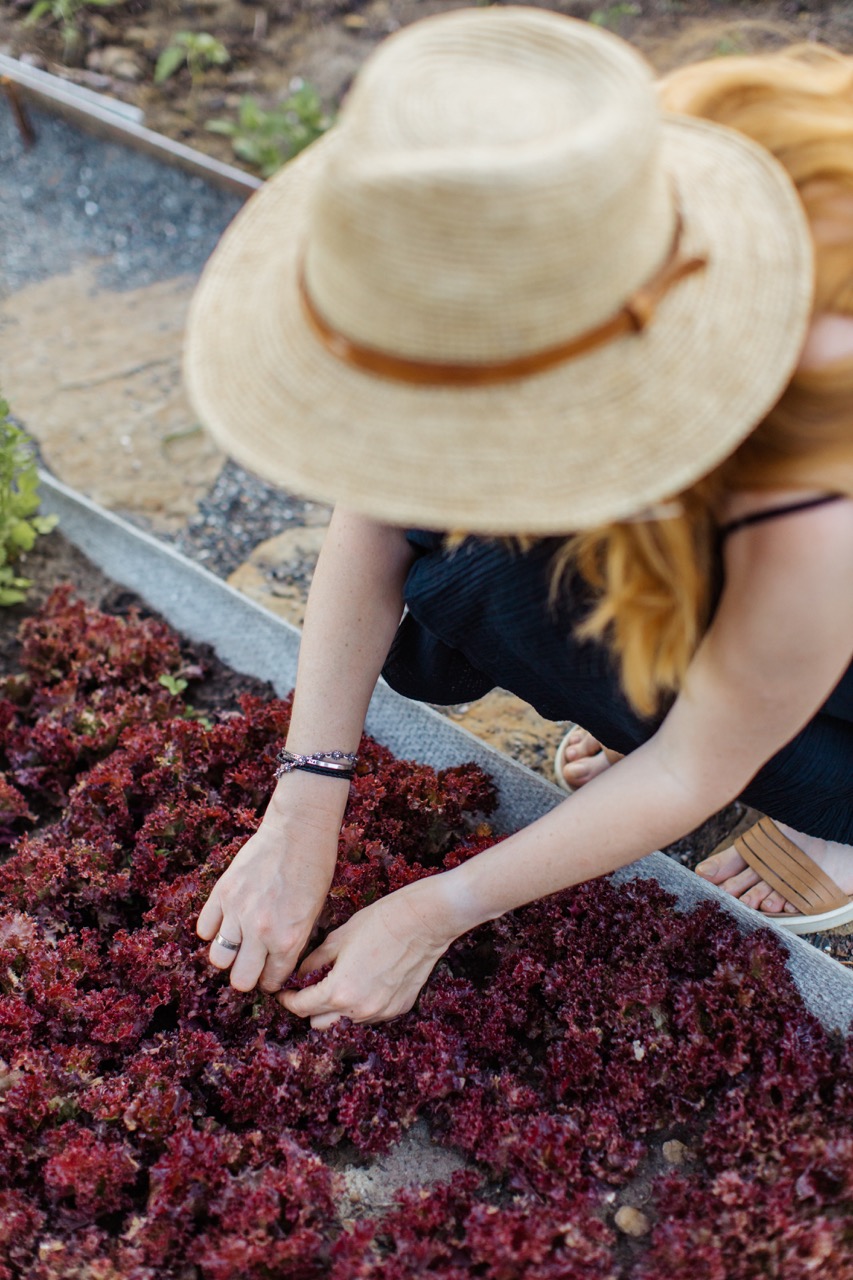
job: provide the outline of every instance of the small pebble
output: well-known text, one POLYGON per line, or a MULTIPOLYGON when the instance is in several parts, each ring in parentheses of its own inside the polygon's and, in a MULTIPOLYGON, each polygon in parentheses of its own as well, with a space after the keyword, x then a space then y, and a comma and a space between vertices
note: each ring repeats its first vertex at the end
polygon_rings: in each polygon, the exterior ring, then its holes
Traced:
POLYGON ((639 1238, 647 1234, 650 1229, 649 1219, 639 1210, 631 1206, 623 1205, 617 1211, 614 1218, 615 1226, 625 1234, 635 1238, 639 1238))
POLYGON ((690 1150, 685 1144, 678 1140, 673 1139, 663 1143, 662 1150, 663 1157, 666 1162, 672 1165, 681 1165, 689 1158, 690 1150))

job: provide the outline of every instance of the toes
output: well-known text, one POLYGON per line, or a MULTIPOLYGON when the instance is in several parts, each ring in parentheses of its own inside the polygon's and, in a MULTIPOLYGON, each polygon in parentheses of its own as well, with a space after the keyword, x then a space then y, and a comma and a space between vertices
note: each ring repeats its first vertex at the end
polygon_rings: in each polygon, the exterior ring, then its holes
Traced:
POLYGON ((747 906, 771 914, 796 914, 797 909, 787 902, 778 891, 773 890, 743 859, 732 847, 728 847, 697 865, 695 869, 697 874, 717 885, 747 906))
POLYGON ((700 863, 695 868, 697 874, 719 885, 723 885, 723 882, 742 873, 748 867, 743 858, 730 846, 700 863))
POLYGON ((747 892, 752 889, 761 882, 760 877, 752 868, 746 867, 743 871, 724 880, 719 886, 734 897, 741 898, 747 892))
POLYGON ((765 898, 760 907, 764 912, 776 914, 798 914, 797 908, 783 897, 779 892, 774 890, 765 898))
POLYGON ((698 864, 695 869, 698 874, 714 883, 749 907, 770 914, 796 914, 796 909, 774 890, 730 847, 698 864))
POLYGON ((767 905, 768 899, 774 896, 774 892, 766 882, 760 880, 754 886, 740 896, 740 900, 745 906, 766 911, 773 910, 767 905))
POLYGON ((601 751, 601 744, 587 731, 580 727, 576 727, 571 733, 566 741, 563 752, 564 762, 577 761, 596 755, 601 751))
POLYGON ((563 774, 568 784, 573 787, 577 787, 589 781, 609 767, 609 763, 603 751, 599 750, 598 754, 573 761, 567 761, 563 768, 563 774))

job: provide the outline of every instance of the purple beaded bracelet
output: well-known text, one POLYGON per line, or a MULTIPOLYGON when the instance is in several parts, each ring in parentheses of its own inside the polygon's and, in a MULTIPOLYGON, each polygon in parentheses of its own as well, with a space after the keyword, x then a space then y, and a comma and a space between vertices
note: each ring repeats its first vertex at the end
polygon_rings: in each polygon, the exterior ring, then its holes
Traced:
POLYGON ((344 779, 350 781, 353 777, 358 758, 356 754, 337 750, 329 752, 313 752, 306 754, 294 754, 286 750, 281 750, 276 757, 278 763, 275 772, 276 780, 292 771, 300 769, 304 771, 344 779))

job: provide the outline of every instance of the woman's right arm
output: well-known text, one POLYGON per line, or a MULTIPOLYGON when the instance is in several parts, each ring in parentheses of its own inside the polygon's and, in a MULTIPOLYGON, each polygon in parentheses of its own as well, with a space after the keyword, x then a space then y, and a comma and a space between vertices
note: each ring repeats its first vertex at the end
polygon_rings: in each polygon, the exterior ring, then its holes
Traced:
MULTIPOLYGON (((312 581, 300 649, 294 705, 286 745, 293 754, 337 750, 357 752, 370 698, 402 614, 404 581, 414 555, 402 531, 339 508, 334 513, 312 581)), ((338 836, 348 794, 347 782, 296 770, 279 780, 258 830, 242 848, 215 885, 199 916, 198 934, 209 941, 218 933, 241 946, 236 954, 212 941, 210 959, 217 968, 231 967, 231 984, 241 990, 278 991, 295 967, 325 901, 336 864, 338 836)))

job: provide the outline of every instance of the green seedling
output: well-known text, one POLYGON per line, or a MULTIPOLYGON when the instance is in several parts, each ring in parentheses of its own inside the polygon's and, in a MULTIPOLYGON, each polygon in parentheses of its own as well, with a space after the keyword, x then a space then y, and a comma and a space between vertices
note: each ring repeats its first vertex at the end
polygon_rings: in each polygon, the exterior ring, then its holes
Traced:
POLYGON ((230 55, 225 45, 210 33, 184 31, 176 34, 158 58, 155 70, 154 79, 156 84, 162 84, 172 76, 186 63, 194 87, 200 81, 206 71, 215 66, 226 65, 230 60, 230 55))
POLYGON ((49 25, 55 23, 59 25, 64 44, 63 57, 67 61, 81 41, 82 35, 80 24, 81 13, 89 7, 113 7, 124 2, 121 0, 37 0, 30 10, 25 21, 27 25, 32 25, 46 18, 49 25))
POLYGON ((9 417, 9 405, 0 397, 0 605, 9 605, 23 601, 31 584, 30 580, 17 575, 15 565, 21 554, 31 550, 38 536, 49 533, 57 523, 57 516, 40 516, 36 514, 40 503, 36 462, 31 440, 9 417))
MULTIPOLYGON (((174 676, 169 673, 163 673, 158 678, 158 683, 172 695, 177 697, 183 694, 188 686, 188 681, 184 677, 174 676)), ((203 728, 208 730, 212 728, 212 723, 206 715, 188 704, 182 713, 184 719, 193 720, 201 724, 203 728)))
POLYGON ((210 131, 229 137, 236 156, 257 169, 265 179, 323 134, 333 122, 333 117, 325 112, 317 90, 310 84, 298 80, 291 83, 291 94, 271 110, 264 110, 255 98, 247 96, 242 99, 236 122, 222 119, 211 120, 206 126, 210 131))
POLYGON ((638 3, 614 3, 605 8, 593 10, 590 14, 588 19, 591 24, 614 31, 619 31, 623 17, 638 16, 643 12, 638 3))
POLYGON ((184 692, 188 686, 187 680, 182 677, 172 675, 168 673, 163 673, 158 678, 158 683, 166 689, 172 696, 178 696, 184 692))
POLYGON ((714 46, 711 52, 711 57, 725 57, 741 55, 745 54, 748 50, 746 45, 735 31, 721 37, 714 46))

